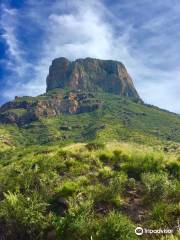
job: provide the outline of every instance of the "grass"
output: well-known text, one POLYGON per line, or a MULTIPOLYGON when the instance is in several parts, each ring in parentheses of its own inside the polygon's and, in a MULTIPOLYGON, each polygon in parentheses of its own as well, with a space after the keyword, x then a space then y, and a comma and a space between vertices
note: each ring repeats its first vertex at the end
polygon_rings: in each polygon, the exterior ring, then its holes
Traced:
MULTIPOLYGON (((150 226, 155 229, 161 227, 175 227, 178 223, 178 196, 179 182, 176 167, 172 167, 179 162, 178 158, 171 154, 155 152, 152 148, 141 145, 137 148, 137 144, 112 142, 107 144, 101 145, 94 143, 89 149, 89 145, 81 143, 64 146, 59 145, 49 146, 30 146, 25 148, 7 150, 1 152, 0 163, 0 208, 1 236, 11 239, 12 237, 20 239, 45 239, 50 235, 54 234, 54 239, 62 239, 66 240, 77 239, 93 239, 97 240, 102 239, 136 239, 134 232, 135 226, 139 225, 138 218, 141 210, 141 226, 146 227, 150 226), (15 229, 15 225, 19 226, 15 229)), ((177 236, 177 232, 175 232, 173 237, 177 236)))
MULTIPOLYGON (((112 141, 135 142, 141 144, 145 144, 149 146, 153 146, 157 145, 163 147, 166 151, 171 152, 175 151, 180 153, 180 119, 178 115, 144 104, 137 103, 127 98, 120 97, 116 95, 100 92, 96 94, 96 99, 100 99, 103 103, 103 108, 95 111, 78 114, 61 114, 60 116, 48 118, 42 118, 37 121, 30 124, 19 127, 8 125, 0 125, 0 129, 5 128, 9 135, 11 135, 14 145, 21 145, 28 146, 26 145, 44 144, 48 145, 57 143, 66 144, 77 142, 91 142, 96 141, 105 143, 112 141), (66 131, 61 129, 62 126, 68 126, 70 130, 66 131)), ((55 89, 55 90, 34 98, 30 97, 24 97, 14 101, 28 101, 47 100, 56 95, 61 95, 70 90, 55 89)), ((23 109, 12 109, 18 114, 22 114, 23 109)))
MULTIPOLYGON (((180 172, 180 119, 178 115, 147 105, 138 103, 115 95, 99 92, 96 97, 103 102, 104 108, 95 111, 78 114, 63 114, 59 116, 50 118, 42 118, 37 121, 18 127, 14 125, 0 125, 0 238, 11 239, 31 239, 35 240, 48 239, 78 240, 137 239, 134 230, 137 225, 147 228, 174 228, 173 236, 159 236, 161 240, 169 239, 174 240, 178 239, 177 229, 179 216, 180 172)), ((56 89, 36 98, 25 97, 16 99, 15 101, 26 101, 33 102, 37 100, 47 100, 53 96, 60 95, 70 90, 60 90, 56 89)), ((15 114, 20 115, 24 113, 24 109, 14 109, 15 114)), ((141 238, 148 239, 148 235, 141 238)))

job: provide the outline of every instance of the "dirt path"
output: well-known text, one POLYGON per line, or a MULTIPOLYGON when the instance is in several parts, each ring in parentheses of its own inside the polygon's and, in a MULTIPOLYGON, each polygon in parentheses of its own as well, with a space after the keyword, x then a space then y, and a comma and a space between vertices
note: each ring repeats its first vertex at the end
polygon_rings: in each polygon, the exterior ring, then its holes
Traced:
POLYGON ((128 216, 134 223, 141 223, 144 219, 146 215, 146 212, 144 204, 143 204, 141 199, 137 193, 136 191, 127 191, 127 197, 125 198, 125 202, 126 202, 124 206, 123 207, 122 212, 128 216))

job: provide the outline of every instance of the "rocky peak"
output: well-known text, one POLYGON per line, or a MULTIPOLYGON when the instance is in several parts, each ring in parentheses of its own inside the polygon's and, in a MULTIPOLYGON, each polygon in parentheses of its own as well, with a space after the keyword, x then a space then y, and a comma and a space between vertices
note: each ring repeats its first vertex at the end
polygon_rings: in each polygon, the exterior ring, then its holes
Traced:
POLYGON ((65 113, 72 114, 77 114, 85 112, 91 112, 103 107, 104 103, 102 99, 98 99, 98 90, 116 94, 122 96, 126 96, 141 102, 141 100, 133 84, 132 80, 123 64, 117 61, 93 59, 93 58, 78 59, 74 61, 70 61, 67 59, 62 57, 53 60, 49 70, 49 74, 47 78, 47 91, 45 94, 35 97, 26 97, 28 96, 20 97, 16 96, 14 101, 9 102, 0 107, 0 123, 13 123, 20 126, 38 120, 42 117, 49 117, 58 116, 65 113))
POLYGON ((133 82, 125 67, 121 62, 110 60, 101 60, 92 58, 78 59, 74 61, 69 61, 68 59, 61 57, 53 60, 49 70, 49 74, 47 77, 47 91, 51 90, 55 88, 69 88, 74 90, 78 90, 95 91, 99 89, 104 90, 102 91, 113 93, 118 95, 123 96, 131 97, 140 101, 141 100, 133 84, 133 82))

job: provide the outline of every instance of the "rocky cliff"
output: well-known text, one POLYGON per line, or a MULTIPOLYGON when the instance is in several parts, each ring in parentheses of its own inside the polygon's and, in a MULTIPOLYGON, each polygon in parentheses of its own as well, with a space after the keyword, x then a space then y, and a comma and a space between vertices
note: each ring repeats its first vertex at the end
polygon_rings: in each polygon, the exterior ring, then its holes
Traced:
POLYGON ((53 60, 49 70, 49 74, 47 77, 47 92, 41 96, 35 97, 17 97, 12 101, 7 103, 0 107, 0 123, 5 123, 16 124, 20 126, 38 120, 42 117, 48 117, 57 116, 65 113, 72 114, 76 114, 84 112, 90 112, 99 109, 104 105, 103 101, 98 99, 98 92, 107 92, 131 98, 139 102, 142 102, 133 84, 132 80, 123 64, 119 62, 110 60, 101 60, 89 58, 83 59, 78 59, 72 62, 65 58, 60 58, 53 60))
POLYGON ((102 107, 103 103, 99 100, 92 94, 88 93, 79 93, 70 91, 69 93, 62 92, 50 95, 43 95, 36 98, 26 97, 19 97, 14 100, 3 105, 0 109, 0 123, 11 124, 16 124, 19 126, 30 123, 33 121, 37 120, 42 117, 51 117, 60 115, 64 113, 71 114, 76 114, 85 112, 89 112, 93 111, 102 107))
POLYGON ((49 74, 47 77, 47 91, 56 88, 68 88, 78 90, 95 91, 99 89, 104 90, 102 91, 113 93, 118 95, 123 96, 131 97, 140 101, 141 100, 133 84, 133 82, 124 65, 118 61, 94 59, 92 58, 78 59, 74 61, 70 61, 67 59, 62 57, 54 60, 51 65, 49 70, 49 74))

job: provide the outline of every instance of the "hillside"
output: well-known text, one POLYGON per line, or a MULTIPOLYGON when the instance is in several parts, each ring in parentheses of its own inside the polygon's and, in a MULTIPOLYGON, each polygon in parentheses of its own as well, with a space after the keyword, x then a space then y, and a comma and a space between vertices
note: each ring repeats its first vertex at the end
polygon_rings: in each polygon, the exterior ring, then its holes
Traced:
MULTIPOLYGON (((38 97, 25 97, 17 99, 10 103, 10 108, 6 107, 6 110, 1 113, 1 121, 14 124, 0 124, 0 135, 5 136, 15 145, 52 144, 56 142, 64 144, 70 142, 84 142, 91 141, 96 139, 102 141, 119 140, 143 143, 152 145, 156 142, 173 142, 176 146, 180 141, 180 118, 178 115, 162 110, 155 107, 133 101, 129 98, 103 92, 93 93, 83 93, 68 90, 56 89, 38 97), (58 98, 65 99, 68 95, 74 100, 62 100, 65 102, 61 106, 62 111, 57 114, 53 114, 53 98, 56 104, 58 98), (45 106, 45 113, 41 109, 35 110, 37 115, 33 115, 33 107, 30 107, 37 102, 37 106, 45 106), (73 98, 77 94, 85 97, 77 104, 73 98), (25 108, 25 105, 30 106, 29 109, 25 108), (49 110, 46 106, 50 105, 49 110)), ((5 104, 1 109, 4 109, 5 104)))
POLYGON ((133 82, 124 65, 117 61, 86 58, 73 61, 63 58, 58 58, 52 62, 47 79, 47 92, 37 97, 18 97, 0 107, 0 239, 15 240, 47 240, 129 240, 140 239, 133 233, 137 226, 152 229, 171 229, 173 234, 153 235, 144 234, 141 238, 146 239, 177 240, 178 236, 180 181, 180 116, 157 107, 145 104, 135 89, 133 82))

